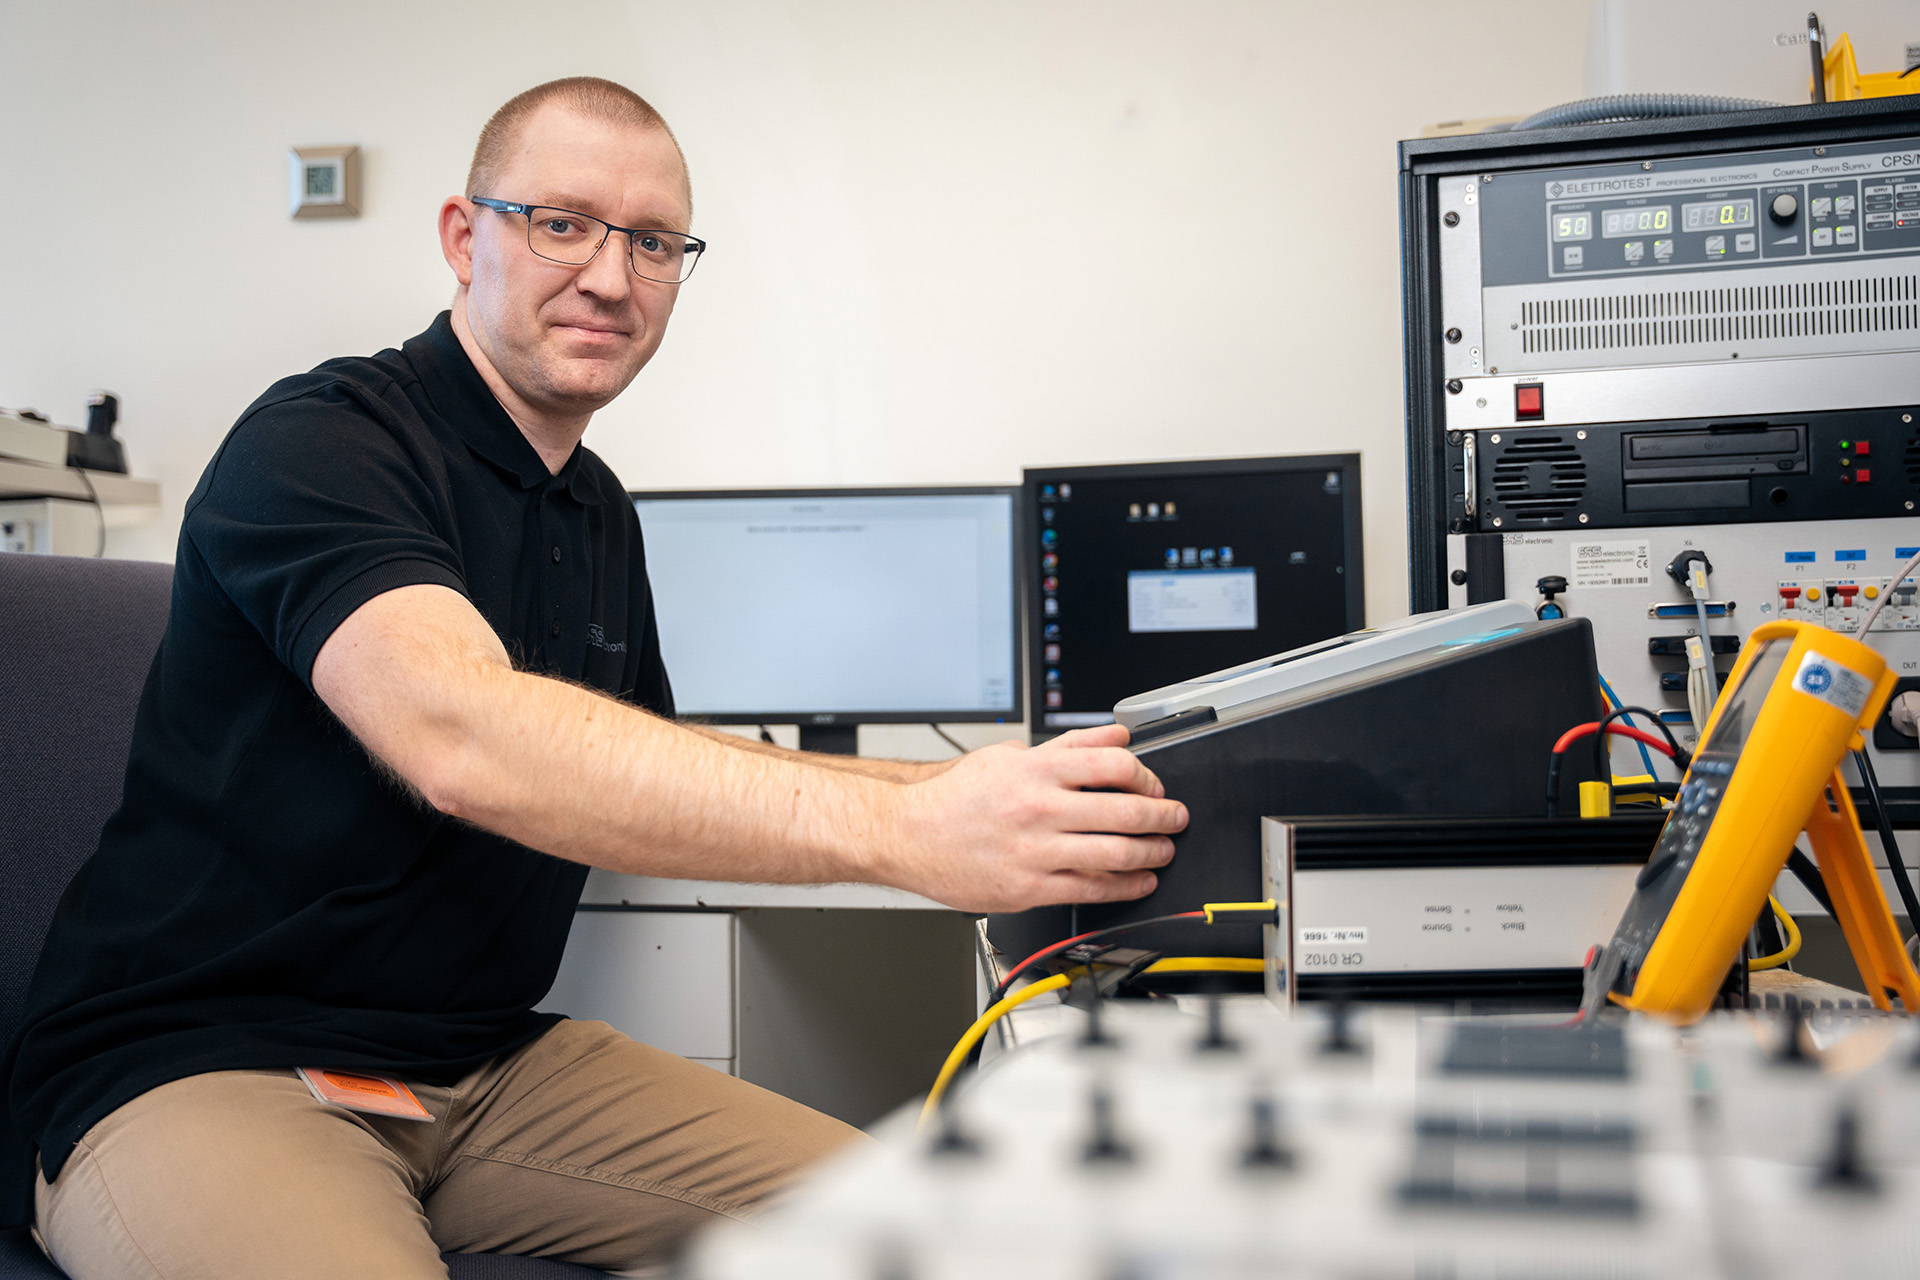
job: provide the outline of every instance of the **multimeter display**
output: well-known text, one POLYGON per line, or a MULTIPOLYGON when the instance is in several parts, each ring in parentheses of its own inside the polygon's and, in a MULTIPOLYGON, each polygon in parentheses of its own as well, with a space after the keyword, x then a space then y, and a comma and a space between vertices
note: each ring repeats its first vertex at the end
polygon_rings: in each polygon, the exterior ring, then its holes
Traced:
POLYGON ((1791 646, 1789 641, 1775 639, 1762 642, 1737 687, 1728 691, 1718 720, 1695 759, 1720 755, 1735 757, 1745 744, 1757 718, 1760 708, 1772 686, 1791 646))
POLYGON ((1738 758, 1791 645, 1787 640, 1765 641, 1747 667, 1737 687, 1727 691, 1713 730, 1694 758, 1692 767, 1646 866, 1635 881, 1637 891, 1617 929, 1614 943, 1626 961, 1623 974, 1630 990, 1641 961, 1663 925, 1714 820, 1738 758))

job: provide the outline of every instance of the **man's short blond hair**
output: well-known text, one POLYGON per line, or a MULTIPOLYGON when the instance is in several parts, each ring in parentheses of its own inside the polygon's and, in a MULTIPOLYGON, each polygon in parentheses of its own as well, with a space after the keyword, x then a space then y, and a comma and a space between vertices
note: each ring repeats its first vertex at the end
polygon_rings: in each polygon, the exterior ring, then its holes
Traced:
MULTIPOLYGON (((677 140, 661 114, 640 96, 624 86, 602 78, 581 76, 559 79, 533 87, 508 100, 488 120, 477 141, 466 183, 466 195, 508 198, 490 189, 504 166, 520 129, 538 109, 551 103, 594 119, 662 131, 679 151, 677 140)), ((680 153, 684 171, 686 157, 680 153)))

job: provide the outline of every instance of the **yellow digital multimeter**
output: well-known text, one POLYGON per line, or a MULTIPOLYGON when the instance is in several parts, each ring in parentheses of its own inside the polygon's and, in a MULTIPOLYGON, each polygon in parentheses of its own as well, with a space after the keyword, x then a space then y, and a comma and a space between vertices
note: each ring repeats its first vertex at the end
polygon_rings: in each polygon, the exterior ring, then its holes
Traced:
POLYGON ((1607 1000, 1672 1022, 1693 1022, 1709 1009, 1803 829, 1808 833, 1837 916, 1874 1000, 1883 1010, 1897 994, 1909 1012, 1920 1010, 1920 978, 1907 958, 1860 835, 1857 817, 1838 771, 1841 759, 1878 717, 1897 680, 1878 653, 1851 638, 1809 623, 1777 621, 1754 629, 1707 723, 1687 776, 1615 934, 1588 971, 1587 1013, 1607 1000))

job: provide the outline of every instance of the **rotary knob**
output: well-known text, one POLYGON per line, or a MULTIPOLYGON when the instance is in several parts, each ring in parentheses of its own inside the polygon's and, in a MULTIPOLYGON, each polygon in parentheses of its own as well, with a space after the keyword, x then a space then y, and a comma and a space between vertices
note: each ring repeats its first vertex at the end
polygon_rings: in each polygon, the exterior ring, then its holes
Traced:
POLYGON ((1789 192, 1782 192, 1774 197, 1769 206, 1769 214, 1773 221, 1783 226, 1792 223, 1799 211, 1798 197, 1789 192))

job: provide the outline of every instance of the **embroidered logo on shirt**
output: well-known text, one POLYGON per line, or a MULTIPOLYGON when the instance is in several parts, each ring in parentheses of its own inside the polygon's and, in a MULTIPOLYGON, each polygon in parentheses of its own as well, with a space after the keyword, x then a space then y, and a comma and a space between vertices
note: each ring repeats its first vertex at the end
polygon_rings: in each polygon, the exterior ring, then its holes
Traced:
POLYGON ((628 648, 625 641, 608 641, 600 624, 589 624, 587 631, 587 643, 592 647, 598 648, 610 653, 623 653, 628 648))

